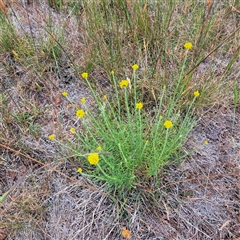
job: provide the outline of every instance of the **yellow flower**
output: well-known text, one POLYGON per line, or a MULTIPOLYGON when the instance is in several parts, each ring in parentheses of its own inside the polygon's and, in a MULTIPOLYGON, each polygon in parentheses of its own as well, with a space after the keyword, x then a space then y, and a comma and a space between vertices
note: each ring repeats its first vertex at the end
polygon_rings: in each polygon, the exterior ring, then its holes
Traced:
POLYGON ((190 50, 192 47, 192 43, 191 42, 187 42, 184 44, 184 48, 187 50, 190 50))
POLYGON ((142 109, 143 108, 143 104, 144 103, 140 102, 136 104, 136 109, 142 109))
POLYGON ((166 85, 165 86, 164 84, 163 89, 166 89, 166 85))
POLYGON ((97 165, 99 161, 99 154, 97 153, 90 153, 88 156, 88 162, 92 165, 97 165))
POLYGON ((172 127, 173 125, 171 121, 167 120, 166 120, 164 124, 164 127, 168 129, 172 127))
POLYGON ((63 93, 62 91, 62 96, 66 97, 68 94, 68 92, 64 91, 63 93))
POLYGON ((99 145, 97 148, 98 151, 101 151, 102 149, 101 145, 100 147, 99 145))
POLYGON ((106 99, 107 99, 107 95, 104 95, 103 98, 106 99))
POLYGON ((82 168, 78 168, 77 171, 79 173, 83 172, 82 171, 82 168))
POLYGON ((74 134, 75 132, 75 128, 72 127, 70 130, 70 132, 74 134))
POLYGON ((86 99, 84 98, 83 97, 80 101, 83 103, 85 103, 86 99))
POLYGON ((54 140, 55 139, 55 135, 53 134, 52 134, 48 136, 49 140, 54 140))
POLYGON ((111 72, 111 73, 113 76, 115 72, 114 71, 113 69, 111 72))
POLYGON ((199 97, 200 95, 199 91, 195 91, 194 94, 195 97, 199 97))
POLYGON ((150 140, 146 140, 146 143, 150 142, 148 141, 150 140))
POLYGON ((82 78, 87 79, 88 77, 88 73, 86 72, 84 72, 81 74, 82 78))
POLYGON ((76 116, 80 118, 83 118, 85 114, 84 110, 80 109, 76 111, 76 116))
POLYGON ((120 88, 124 88, 128 86, 129 85, 129 81, 127 80, 123 80, 119 83, 120 87, 120 88))
POLYGON ((160 114, 159 119, 162 119, 164 117, 161 115, 160 114))
POLYGON ((206 139, 204 142, 205 145, 208 145, 209 143, 206 139))
POLYGON ((135 71, 140 67, 136 64, 134 64, 132 67, 133 70, 135 71))

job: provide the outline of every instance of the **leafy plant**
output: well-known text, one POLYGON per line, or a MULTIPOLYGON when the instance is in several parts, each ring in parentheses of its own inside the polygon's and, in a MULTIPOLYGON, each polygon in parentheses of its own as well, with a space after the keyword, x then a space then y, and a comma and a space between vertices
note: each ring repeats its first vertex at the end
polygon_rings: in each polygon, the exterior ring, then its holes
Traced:
MULTIPOLYGON (((137 76, 138 64, 132 66, 133 71, 131 80, 129 79, 118 81, 113 70, 111 73, 113 84, 113 94, 108 96, 99 93, 95 91, 89 80, 87 71, 81 74, 91 90, 96 103, 96 109, 92 110, 87 106, 85 98, 81 100, 81 106, 76 106, 76 116, 82 120, 83 128, 81 131, 77 131, 73 128, 69 129, 75 134, 78 144, 82 148, 75 147, 73 142, 67 145, 60 143, 71 150, 73 156, 79 157, 81 167, 79 171, 83 175, 95 179, 107 182, 111 186, 122 189, 134 187, 136 183, 142 182, 152 176, 156 176, 163 167, 179 159, 181 155, 179 151, 194 123, 193 112, 193 104, 200 93, 195 91, 184 115, 180 110, 176 104, 182 92, 175 91, 173 97, 165 93, 169 90, 165 86, 161 86, 162 90, 158 96, 158 100, 154 109, 150 114, 143 99, 137 76)), ((192 47, 191 42, 184 45, 186 49, 186 54, 192 47)), ((68 93, 63 91, 62 95, 72 102, 68 97, 68 93)), ((54 135, 50 135, 49 139, 54 141, 54 135)), ((182 70, 178 79, 182 78, 182 70)), ((185 62, 184 60, 182 69, 184 69, 185 62)), ((180 86, 176 84, 176 90, 180 86)), ((181 89, 183 92, 184 86, 181 89)))

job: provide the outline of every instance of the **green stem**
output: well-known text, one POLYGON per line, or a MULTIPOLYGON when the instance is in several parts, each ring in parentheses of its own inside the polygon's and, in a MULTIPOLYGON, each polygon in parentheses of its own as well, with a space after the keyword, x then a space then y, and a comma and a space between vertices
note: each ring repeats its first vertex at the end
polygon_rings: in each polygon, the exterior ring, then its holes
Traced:
POLYGON ((154 175, 157 174, 159 166, 160 166, 159 161, 161 161, 161 159, 165 150, 168 138, 169 130, 170 129, 167 129, 165 139, 164 144, 162 148, 162 150, 160 156, 155 156, 154 154, 154 158, 153 158, 155 162, 153 164, 155 165, 151 165, 150 168, 152 170, 154 170, 154 172, 153 174, 151 170, 150 175, 154 175), (157 161, 159 162, 156 162, 156 160, 157 158, 158 159, 157 161))
POLYGON ((136 70, 134 70, 133 73, 133 83, 134 97, 134 106, 136 106, 137 100, 137 95, 136 90, 137 92, 136 87, 136 70))
POLYGON ((120 118, 121 114, 121 109, 120 105, 119 96, 117 85, 116 80, 114 74, 112 74, 113 78, 113 80, 115 91, 116 96, 117 100, 118 110, 118 115, 120 118))
POLYGON ((139 130, 140 140, 142 143, 142 116, 141 111, 142 110, 138 109, 139 121, 139 130))
POLYGON ((141 153, 140 157, 141 161, 145 150, 148 143, 148 140, 146 140, 141 153))
POLYGON ((121 144, 119 143, 118 142, 118 147, 123 158, 127 167, 128 167, 128 163, 127 159, 124 154, 121 148, 121 144))
POLYGON ((131 119, 129 107, 128 102, 127 90, 128 89, 124 88, 124 92, 125 104, 127 112, 128 123, 131 123, 131 119))
POLYGON ((98 167, 105 177, 109 179, 115 180, 117 179, 106 174, 102 168, 101 168, 99 164, 95 165, 98 167))
POLYGON ((188 51, 187 49, 186 52, 182 66, 181 71, 178 78, 176 87, 175 88, 173 96, 173 99, 172 99, 174 102, 177 101, 177 100, 180 94, 181 97, 181 92, 179 92, 178 87, 182 79, 182 77, 185 67, 187 59, 187 55, 188 51), (177 99, 176 97, 177 94, 177 99))

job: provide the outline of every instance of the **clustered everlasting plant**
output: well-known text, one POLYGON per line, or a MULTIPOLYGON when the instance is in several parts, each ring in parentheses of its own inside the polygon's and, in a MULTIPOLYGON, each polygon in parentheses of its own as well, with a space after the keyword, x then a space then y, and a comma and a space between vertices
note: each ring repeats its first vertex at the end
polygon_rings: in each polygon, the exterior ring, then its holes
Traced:
POLYGON ((192 43, 191 42, 187 42, 184 44, 184 48, 187 50, 190 50, 192 47, 192 43))
MULTIPOLYGON (((113 70, 111 73, 114 89, 112 96, 101 96, 98 92, 94 91, 92 86, 89 81, 87 72, 81 73, 82 77, 87 83, 95 99, 96 105, 95 111, 90 110, 87 106, 85 97, 80 100, 82 104, 81 109, 76 109, 76 117, 82 120, 83 128, 79 131, 72 127, 70 131, 81 144, 81 150, 78 147, 66 146, 73 152, 71 153, 79 158, 79 167, 77 172, 87 177, 107 182, 109 184, 121 189, 134 187, 135 184, 152 176, 156 176, 164 166, 173 162, 181 157, 179 151, 193 125, 192 110, 192 106, 196 98, 200 95, 199 91, 195 91, 191 102, 188 107, 185 115, 176 110, 176 95, 179 99, 179 92, 169 100, 166 86, 162 86, 161 93, 158 98, 158 103, 154 110, 153 116, 149 117, 148 109, 144 107, 144 101, 139 93, 139 89, 136 72, 140 68, 136 63, 132 67, 133 70, 132 79, 117 81, 113 70), (164 107, 163 102, 169 102, 168 105, 164 107)), ((184 46, 187 52, 192 48, 192 44, 188 42, 184 46)), ((54 135, 50 135, 48 139, 55 140, 54 135)), ((66 91, 61 94, 68 99, 66 91)), ((185 60, 182 67, 181 75, 185 65, 185 60)), ((178 84, 182 77, 180 74, 178 84)))
POLYGON ((68 92, 64 91, 63 93, 62 91, 62 96, 66 97, 68 94, 68 92))
POLYGON ((85 115, 85 113, 83 109, 80 109, 76 111, 76 116, 80 118, 80 119, 84 117, 85 115))
MULTIPOLYGON (((0 174, 4 175, 2 181, 6 182, 0 192, 0 204, 11 193, 4 203, 0 220, 1 235, 9 235, 8 238, 22 238, 19 236, 45 236, 44 232, 70 239, 85 236, 92 236, 99 239, 114 238, 137 239, 144 235, 146 239, 159 235, 156 230, 144 232, 148 212, 160 209, 150 200, 161 201, 164 196, 163 191, 171 194, 171 189, 166 182, 178 183, 175 171, 177 165, 171 166, 189 153, 189 149, 200 147, 198 141, 191 141, 190 145, 184 143, 198 116, 219 100, 227 104, 234 100, 232 131, 233 141, 237 130, 237 107, 239 103, 239 74, 237 70, 240 50, 239 45, 238 6, 240 0, 232 1, 230 10, 228 1, 121 1, 105 0, 101 1, 71 0, 66 1, 56 0, 40 1, 36 12, 31 5, 12 0, 5 17, 0 0, 0 52, 2 60, 0 66, 1 84, 0 101, 1 109, 0 113, 2 154, 0 174), (70 216, 75 209, 69 208, 68 214, 59 225, 48 231, 54 221, 47 222, 44 212, 55 211, 55 202, 59 211, 52 217, 60 218, 69 199, 74 202, 73 195, 80 196, 85 202, 79 205, 79 198, 75 201, 81 214, 70 216), (24 170, 28 170, 21 164, 22 160, 35 162, 32 174, 15 171, 17 166, 24 170), (19 177, 25 181, 15 193, 11 186, 19 177), (55 201, 46 210, 40 200, 54 197, 55 201), (88 86, 88 93, 84 93, 85 87, 77 79, 78 75, 88 86), (57 178, 49 178, 49 172, 43 169, 51 169, 57 178), (49 183, 50 189, 43 189, 47 180, 54 181, 49 183), (101 187, 96 192, 88 185, 96 185, 101 187), (120 223, 125 223, 120 234, 117 230, 120 223), (108 185, 110 194, 101 196, 102 190, 108 191, 108 185), (71 230, 63 232, 69 224, 71 220, 71 230), (74 162, 75 168, 69 167, 68 161, 74 162), (42 138, 50 127, 46 141, 42 138), (57 87, 61 89, 61 94, 56 94, 57 87), (79 178, 78 182, 74 182, 74 177, 79 178), (9 177, 14 179, 7 184, 9 177), (111 209, 118 210, 110 214, 111 209), (37 226, 43 226, 40 232, 37 226), (95 205, 89 209, 88 204, 95 205), (106 226, 101 228, 103 221, 106 226), (53 146, 46 146, 47 142, 53 146)), ((179 225, 186 225, 186 232, 183 228, 180 235, 186 238, 208 236, 212 238, 217 235, 226 236, 238 234, 233 220, 229 227, 215 232, 214 226, 223 225, 225 215, 221 213, 222 219, 205 218, 204 231, 200 231, 204 223, 198 223, 193 216, 186 224, 185 218, 179 218, 179 225)), ((192 137, 202 142, 206 154, 214 150, 210 139, 192 137)), ((178 176, 193 174, 192 178, 201 177, 193 168, 186 174, 185 168, 177 171, 178 176)), ((175 190, 173 202, 183 200, 182 194, 178 195, 175 190)), ((183 187, 191 186, 191 176, 183 187)), ((166 237, 169 232, 167 228, 161 233, 166 237)), ((178 209, 168 216, 172 219, 178 209)), ((196 168, 195 160, 190 166, 196 168)), ((208 165, 205 160, 203 169, 208 165)), ((180 192, 184 193, 186 189, 182 188, 180 192)))

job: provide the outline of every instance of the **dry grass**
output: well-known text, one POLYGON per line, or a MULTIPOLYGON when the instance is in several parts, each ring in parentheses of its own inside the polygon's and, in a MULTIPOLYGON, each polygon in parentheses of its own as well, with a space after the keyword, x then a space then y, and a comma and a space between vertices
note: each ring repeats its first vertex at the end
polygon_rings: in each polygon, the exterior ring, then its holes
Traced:
MULTIPOLYGON (((69 11, 67 2, 60 10, 55 5, 49 6, 48 1, 12 1, 8 6, 8 16, 14 27, 13 37, 7 45, 0 44, 0 78, 1 83, 0 106, 0 141, 1 145, 0 172, 0 196, 17 183, 20 178, 25 177, 0 206, 0 239, 74 239, 122 239, 121 230, 124 226, 131 231, 131 239, 200 239, 236 239, 240 237, 240 140, 238 132, 240 128, 239 102, 235 114, 235 132, 232 131, 233 95, 231 91, 232 82, 239 84, 239 38, 239 4, 232 6, 217 0, 212 7, 211 1, 207 1, 206 14, 211 11, 214 17, 207 32, 208 21, 197 30, 197 24, 185 23, 184 18, 197 19, 195 8, 191 9, 191 1, 174 6, 169 27, 170 32, 165 41, 154 44, 159 33, 152 33, 150 40, 142 45, 134 41, 146 34, 136 29, 132 32, 117 29, 123 34, 118 42, 119 54, 111 58, 104 35, 105 25, 98 29, 87 26, 88 18, 95 16, 94 8, 89 8, 90 1, 79 5, 79 18, 75 18, 73 12, 69 11), (193 75, 187 89, 192 90, 199 86, 202 96, 198 106, 199 115, 205 113, 192 132, 183 150, 189 154, 180 165, 171 164, 156 178, 150 178, 148 182, 138 186, 129 196, 118 196, 108 191, 106 185, 100 186, 76 173, 79 164, 74 158, 68 157, 68 152, 46 138, 53 129, 59 139, 70 138, 69 127, 81 128, 81 123, 73 119, 74 107, 61 97, 61 91, 68 91, 74 103, 87 96, 92 100, 90 92, 77 73, 88 69, 98 89, 104 92, 110 91, 111 85, 109 71, 113 69, 122 77, 130 74, 129 66, 134 62, 138 62, 141 67, 140 77, 150 105, 158 91, 159 84, 165 84, 175 76, 182 53, 181 43, 190 39, 200 47, 192 53, 192 59, 189 63, 189 71, 194 68, 193 75), (232 37, 195 68, 197 59, 207 55, 235 31, 232 37), (12 51, 17 51, 18 60, 12 51), (176 41, 175 48, 171 44, 176 41), (208 84, 212 78, 212 85, 208 84), (203 144, 207 140, 209 145, 203 144)), ((136 21, 147 14, 144 9, 153 7, 150 3, 132 20, 136 21)), ((118 5, 112 9, 120 18, 124 17, 118 5)), ((133 12, 133 3, 127 1, 128 12, 133 12)), ((156 16, 151 15, 148 22, 138 23, 147 26, 156 16)), ((6 13, 4 1, 0 1, 0 9, 6 13)), ((188 94, 182 104, 187 104, 188 94)))

